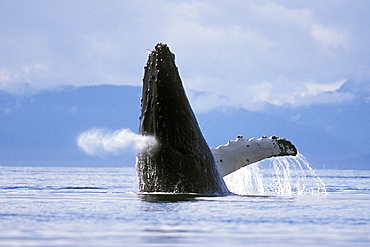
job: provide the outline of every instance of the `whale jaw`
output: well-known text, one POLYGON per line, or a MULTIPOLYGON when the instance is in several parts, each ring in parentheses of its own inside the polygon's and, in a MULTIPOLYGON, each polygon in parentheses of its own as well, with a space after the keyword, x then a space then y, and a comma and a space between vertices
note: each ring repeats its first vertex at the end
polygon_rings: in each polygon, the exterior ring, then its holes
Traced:
POLYGON ((196 119, 187 98, 173 56, 166 44, 157 44, 149 56, 145 69, 143 81, 142 104, 139 133, 146 136, 154 136, 157 141, 157 147, 139 151, 136 166, 138 176, 140 193, 176 193, 212 195, 221 195, 229 192, 219 172, 213 156, 201 132, 196 119))

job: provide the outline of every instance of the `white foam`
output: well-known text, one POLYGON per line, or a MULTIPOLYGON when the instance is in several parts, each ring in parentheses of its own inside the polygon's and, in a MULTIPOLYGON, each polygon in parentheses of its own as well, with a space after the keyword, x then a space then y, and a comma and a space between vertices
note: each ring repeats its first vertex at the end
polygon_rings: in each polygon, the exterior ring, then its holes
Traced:
POLYGON ((298 154, 297 156, 291 156, 277 157, 266 159, 243 168, 224 177, 225 182, 231 192, 241 195, 281 196, 303 195, 312 194, 326 194, 326 189, 324 184, 320 178, 316 174, 302 154, 298 154))

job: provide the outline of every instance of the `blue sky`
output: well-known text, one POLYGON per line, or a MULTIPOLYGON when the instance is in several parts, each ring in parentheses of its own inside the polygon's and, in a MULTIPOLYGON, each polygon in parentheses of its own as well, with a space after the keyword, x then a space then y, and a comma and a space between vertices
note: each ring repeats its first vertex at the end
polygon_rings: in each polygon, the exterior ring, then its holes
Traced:
MULTIPOLYGON (((176 61, 191 103, 197 114, 206 114, 214 111, 227 112, 234 109, 260 113, 277 109, 293 109, 296 115, 290 117, 295 121, 302 120, 300 110, 311 106, 346 105, 360 99, 367 107, 370 100, 370 56, 368 46, 370 42, 369 13, 370 5, 369 1, 199 1, 33 1, 1 0, 0 5, 2 12, 0 16, 0 90, 15 95, 27 95, 47 89, 53 89, 67 86, 116 85, 141 86, 141 79, 148 52, 158 42, 167 43, 176 55, 176 61)), ((8 112, 10 108, 0 107, 3 112, 8 112)))

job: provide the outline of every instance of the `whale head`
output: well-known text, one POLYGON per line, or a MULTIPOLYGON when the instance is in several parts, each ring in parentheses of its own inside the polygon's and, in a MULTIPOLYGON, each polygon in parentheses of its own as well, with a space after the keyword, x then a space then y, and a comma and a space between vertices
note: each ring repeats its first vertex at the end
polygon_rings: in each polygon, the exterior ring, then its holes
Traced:
POLYGON ((229 192, 219 172, 214 158, 201 132, 184 90, 175 61, 175 57, 167 45, 159 43, 150 54, 144 71, 139 134, 146 136, 152 136, 158 141, 155 148, 142 150, 138 153, 136 166, 139 183, 139 192, 144 193, 191 193, 209 195, 223 194, 229 192))

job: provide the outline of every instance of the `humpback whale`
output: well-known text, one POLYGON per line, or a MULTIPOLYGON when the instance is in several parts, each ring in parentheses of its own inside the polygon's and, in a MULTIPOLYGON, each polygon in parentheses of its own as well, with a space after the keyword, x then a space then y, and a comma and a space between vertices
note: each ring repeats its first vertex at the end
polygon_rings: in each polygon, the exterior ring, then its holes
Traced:
POLYGON ((211 150, 208 146, 202 134, 185 92, 175 61, 175 56, 166 44, 158 43, 150 54, 147 63, 144 68, 139 135, 155 137, 157 143, 156 147, 149 147, 139 150, 137 155, 136 168, 139 185, 139 194, 160 193, 191 194, 200 195, 222 195, 230 193, 227 188, 222 177, 244 166, 268 157, 283 155, 295 155, 297 152, 294 145, 282 138, 273 137, 247 140, 240 136, 236 141, 231 141, 227 144, 211 150))

